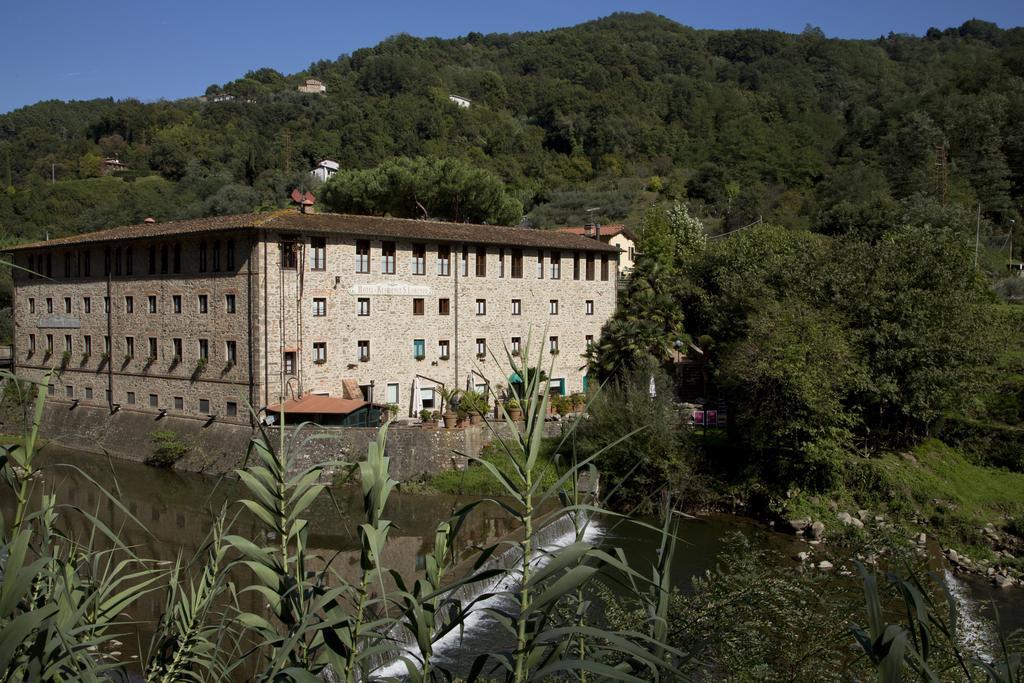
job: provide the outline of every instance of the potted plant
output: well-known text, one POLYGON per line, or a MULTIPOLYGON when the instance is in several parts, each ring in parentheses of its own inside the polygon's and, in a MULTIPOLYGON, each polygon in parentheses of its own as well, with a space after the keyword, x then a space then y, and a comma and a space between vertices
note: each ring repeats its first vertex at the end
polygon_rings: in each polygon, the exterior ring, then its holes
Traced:
POLYGON ((432 410, 424 408, 420 411, 419 416, 421 420, 422 424, 424 428, 429 428, 432 426, 436 426, 436 423, 432 423, 432 410))
POLYGON ((569 413, 572 408, 571 400, 566 397, 560 396, 555 396, 552 401, 554 409, 560 417, 564 418, 569 413))
POLYGON ((466 391, 460 402, 460 408, 464 410, 469 416, 472 424, 481 424, 483 416, 489 408, 488 402, 486 396, 476 391, 466 391))
POLYGON ((445 408, 443 415, 444 423, 446 429, 451 429, 456 427, 457 415, 452 406, 453 400, 457 398, 460 392, 457 388, 446 389, 442 387, 439 391, 445 408))
POLYGON ((431 414, 432 421, 436 425, 441 419, 441 412, 438 410, 433 410, 431 414))
POLYGON ((62 353, 61 362, 61 366, 62 368, 67 366, 71 359, 71 351, 66 351, 62 353))
POLYGON ((464 428, 468 426, 469 422, 469 415, 464 409, 460 408, 457 412, 457 420, 458 418, 457 426, 460 428, 464 428))
POLYGON ((399 410, 398 404, 394 403, 389 403, 385 405, 385 410, 389 416, 388 419, 394 419, 397 417, 399 410))
POLYGON ((416 353, 414 356, 415 360, 420 361, 422 361, 426 358, 425 353, 416 353))
POLYGON ((585 408, 586 400, 585 396, 581 393, 573 393, 570 397, 572 407, 576 413, 583 413, 585 408))
POLYGON ((80 360, 80 365, 86 365, 88 362, 90 357, 90 353, 86 352, 84 352, 80 360))
POLYGON ((107 363, 108 362, 110 358, 110 354, 106 352, 103 352, 100 357, 100 361, 99 364, 101 367, 107 363))
POLYGON ((513 398, 506 402, 506 410, 509 416, 513 421, 517 422, 522 419, 522 410, 518 399, 513 398))
POLYGON ((208 358, 199 358, 194 371, 197 375, 202 373, 206 368, 208 364, 208 358))

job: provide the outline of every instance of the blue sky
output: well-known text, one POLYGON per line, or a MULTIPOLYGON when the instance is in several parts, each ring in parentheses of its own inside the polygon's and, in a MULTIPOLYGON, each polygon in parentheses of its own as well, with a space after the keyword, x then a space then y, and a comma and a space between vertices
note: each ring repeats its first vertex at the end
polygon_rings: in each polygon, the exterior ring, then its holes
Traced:
POLYGON ((24 0, 5 0, 0 27, 0 113, 44 99, 137 98, 147 101, 201 94, 209 84, 231 81, 249 70, 266 66, 287 73, 299 71, 318 59, 332 59, 397 33, 451 37, 477 30, 481 33, 536 30, 570 25, 620 11, 652 11, 696 28, 770 28, 798 33, 807 24, 819 26, 831 37, 873 38, 891 31, 921 35, 931 26, 954 27, 973 17, 995 22, 1004 28, 1024 25, 1024 3, 1019 0, 975 0, 971 2, 908 0, 846 2, 798 0, 754 1, 721 0, 645 2, 594 0, 588 2, 461 0, 443 3, 403 0, 365 2, 314 0, 297 4, 252 0, 179 0, 172 2, 165 0, 53 0, 45 5, 24 0))

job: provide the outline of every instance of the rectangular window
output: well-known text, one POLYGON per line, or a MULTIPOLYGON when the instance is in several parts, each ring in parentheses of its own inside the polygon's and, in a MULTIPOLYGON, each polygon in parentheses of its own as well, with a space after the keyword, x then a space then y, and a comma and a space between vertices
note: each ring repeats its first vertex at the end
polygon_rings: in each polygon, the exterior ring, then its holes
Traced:
POLYGON ((93 389, 90 387, 85 387, 84 390, 84 398, 87 400, 91 400, 93 397, 93 389))
POLYGON ((586 300, 585 305, 585 311, 586 315, 594 315, 594 300, 586 300))
POLYGON ((381 246, 382 259, 381 270, 381 274, 395 274, 396 270, 396 244, 392 241, 382 241, 381 246))
POLYGON ((157 311, 157 297, 154 295, 148 295, 147 299, 148 311, 151 314, 155 314, 157 311))
POLYGON ((198 311, 200 314, 204 314, 208 313, 208 295, 204 294, 200 294, 198 297, 198 311))
POLYGON ((134 309, 134 303, 133 296, 125 296, 125 313, 129 314, 133 313, 134 309))
POLYGON ((326 363, 327 357, 327 346, 326 342, 313 342, 313 362, 316 364, 322 364, 326 363))
POLYGON ((105 335, 103 338, 104 342, 104 353, 109 357, 111 350, 111 342, 110 337, 105 335))
POLYGON ((210 403, 208 399, 199 399, 199 413, 204 414, 210 414, 210 403))
POLYGON ((537 279, 544 279, 544 252, 538 249, 537 256, 537 279))
POLYGON ((52 278, 53 274, 53 267, 52 269, 53 261, 53 257, 52 253, 46 255, 46 262, 45 273, 48 278, 52 278))
POLYGON ((149 403, 150 407, 157 408, 159 403, 158 394, 149 394, 149 403))
POLYGON ((487 269, 487 250, 485 246, 476 246, 476 254, 475 273, 477 277, 486 277, 487 269))
POLYGON ((367 362, 370 358, 370 344, 369 340, 359 340, 357 343, 357 359, 361 362, 367 362))
POLYGON ((91 277, 91 254, 90 250, 86 249, 81 254, 82 267, 81 270, 83 277, 91 277))
POLYGON ((450 315, 450 299, 446 298, 438 298, 438 314, 445 316, 450 315))
POLYGON ((91 297, 83 297, 83 305, 84 313, 88 314, 91 313, 91 297))
POLYGON ((521 249, 511 249, 511 278, 523 278, 523 254, 521 249))
POLYGON ((476 353, 478 358, 484 358, 486 355, 486 338, 476 338, 476 353))
POLYGON ((449 340, 438 340, 438 351, 439 359, 444 360, 449 359, 450 355, 450 345, 449 340))
POLYGON ((119 277, 122 273, 121 249, 117 247, 114 252, 114 275, 119 277))
POLYGON ((557 299, 549 301, 549 311, 551 315, 557 315, 558 313, 559 303, 557 299))
POLYGON ((29 312, 32 314, 36 313, 35 312, 35 299, 33 298, 29 298, 28 300, 29 308, 29 312))
POLYGON ((413 339, 413 355, 415 359, 419 360, 423 360, 425 357, 425 339, 413 339))
POLYGON ((110 311, 110 297, 106 295, 103 299, 104 307, 104 313, 109 313, 110 311))
POLYGON ((174 410, 179 411, 184 411, 184 401, 183 397, 179 396, 174 396, 174 410))
POLYGON ((161 247, 161 257, 160 270, 161 274, 167 274, 169 270, 169 245, 163 244, 161 247))
POLYGON ((511 337, 511 351, 514 355, 518 355, 521 351, 521 337, 511 337))
POLYGON ((292 270, 297 268, 297 245, 293 242, 282 242, 280 245, 280 265, 281 269, 287 269, 292 270))
POLYGON ((66 397, 70 399, 75 397, 74 396, 74 389, 72 385, 66 385, 65 391, 66 395, 66 397))
POLYGON ((550 278, 554 280, 560 279, 561 275, 561 261, 559 252, 552 252, 550 259, 550 278))
POLYGON ((236 294, 225 294, 225 302, 226 312, 229 314, 234 314, 236 311, 236 294))
POLYGON ((64 312, 67 314, 71 314, 71 297, 64 297, 64 312))
POLYGON ((426 275, 426 268, 425 264, 426 260, 426 244, 412 244, 412 255, 411 270, 413 275, 426 275))
POLYGON ((433 410, 435 406, 435 389, 432 387, 425 387, 420 390, 421 403, 422 403, 424 409, 428 409, 433 410))
POLYGON ((199 272, 206 272, 208 267, 207 256, 207 246, 206 242, 202 242, 199 246, 199 272))
POLYGON ((105 277, 111 275, 111 252, 109 248, 104 250, 104 263, 103 274, 105 277))
POLYGON ((91 335, 84 335, 83 340, 83 353, 88 355, 92 353, 91 335))
POLYGON ((148 251, 148 274, 156 274, 157 252, 156 245, 150 245, 148 251))
POLYGON ((594 280, 595 272, 595 265, 594 256, 591 252, 586 255, 586 280, 590 281, 594 280))
POLYGON ((423 316, 425 313, 425 300, 422 298, 415 298, 412 300, 413 304, 413 316, 423 316))
POLYGON ((326 298, 318 297, 313 297, 313 308, 312 315, 315 317, 325 317, 327 313, 327 309, 326 298))
POLYGON ((326 270, 326 238, 320 237, 310 238, 310 269, 319 271, 326 270))
POLYGON ((212 270, 216 272, 220 271, 221 267, 221 243, 218 241, 214 241, 212 247, 212 270))
POLYGON ((71 252, 66 252, 64 260, 64 278, 70 278, 72 271, 71 262, 72 264, 71 252))
POLYGON ((135 350, 134 345, 134 337, 129 336, 125 338, 125 352, 126 358, 130 359, 134 357, 135 350))
POLYGON ((171 299, 171 307, 175 313, 181 313, 181 294, 175 294, 171 299))
POLYGON ((47 313, 49 314, 53 314, 53 299, 49 297, 46 299, 47 309, 47 313))
POLYGON ((72 350, 72 335, 64 335, 65 343, 65 351, 70 353, 72 350))
POLYGON ((559 350, 559 344, 557 336, 550 336, 549 339, 549 351, 552 353, 557 353, 559 350))
POLYGON ((499 249, 499 257, 498 266, 499 270, 498 275, 499 278, 505 278, 505 250, 503 247, 499 249))
POLYGON ((476 299, 476 314, 479 316, 486 315, 486 299, 476 299))
POLYGON ((285 375, 292 375, 295 371, 295 353, 291 351, 286 351, 283 355, 283 370, 285 375))
POLYGON ((370 273, 370 244, 369 240, 356 240, 356 273, 370 273))
POLYGON ((202 339, 202 338, 198 340, 198 348, 199 358, 202 360, 209 360, 209 343, 208 339, 202 339))
POLYGON ((512 315, 515 316, 521 315, 521 311, 522 305, 521 299, 512 299, 512 315))
POLYGON ((53 334, 47 334, 46 336, 47 344, 46 349, 48 353, 52 353, 54 349, 53 340, 53 334))
POLYGON ((446 276, 450 275, 451 251, 450 246, 440 245, 439 244, 437 261, 438 275, 442 276, 446 276))
POLYGON ((607 254, 601 254, 601 280, 605 281, 609 280, 609 258, 607 254))
POLYGON ((181 338, 172 338, 172 358, 178 361, 182 360, 182 349, 183 347, 181 338))
POLYGON ((173 273, 177 274, 181 272, 181 258, 182 248, 180 243, 175 243, 173 246, 173 273))
POLYGON ((225 261, 226 269, 230 271, 235 268, 235 245, 234 240, 228 240, 226 244, 225 257, 225 261))
POLYGON ((133 275, 134 266, 133 265, 133 247, 127 247, 125 253, 125 275, 133 275))
POLYGON ((588 349, 592 347, 593 345, 593 335, 585 335, 585 345, 588 349))
POLYGON ((132 391, 128 391, 126 394, 126 403, 129 405, 136 405, 136 394, 132 391))
POLYGON ((226 416, 231 417, 237 416, 238 411, 237 402, 233 401, 227 401, 226 404, 226 408, 225 412, 226 416))
POLYGON ((461 256, 460 275, 463 277, 468 277, 468 272, 469 250, 468 246, 463 245, 461 256))
POLYGON ((389 404, 399 404, 399 383, 388 383, 386 387, 385 401, 389 404))
POLYGON ((158 353, 158 339, 155 337, 148 337, 149 357, 151 359, 156 360, 158 353))
POLYGON ((36 338, 35 334, 29 333, 29 347, 28 351, 29 355, 35 354, 36 348, 36 338))
POLYGON ((233 340, 227 340, 225 343, 225 353, 226 363, 233 365, 237 362, 237 343, 233 340))
POLYGON ((360 316, 369 316, 371 311, 370 298, 359 298, 357 301, 358 306, 357 309, 357 314, 360 316))

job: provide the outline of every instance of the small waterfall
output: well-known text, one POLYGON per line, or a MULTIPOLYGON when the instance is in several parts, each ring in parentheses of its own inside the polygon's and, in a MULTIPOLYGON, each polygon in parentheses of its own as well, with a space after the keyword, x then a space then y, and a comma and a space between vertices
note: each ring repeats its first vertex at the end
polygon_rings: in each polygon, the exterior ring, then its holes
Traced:
MULTIPOLYGON (((466 619, 462 631, 455 629, 434 644, 433 649, 435 656, 447 653, 458 647, 466 635, 485 625, 488 617, 483 610, 487 608, 509 607, 513 604, 510 596, 500 592, 512 590, 519 582, 522 573, 517 569, 522 559, 518 547, 512 547, 504 552, 493 556, 481 569, 505 569, 509 572, 489 580, 463 585, 448 596, 462 604, 468 603, 484 593, 500 593, 476 604, 466 619)), ((568 514, 563 514, 533 533, 534 547, 531 565, 535 570, 543 567, 550 559, 550 553, 576 542, 576 533, 573 518, 568 514)), ((403 677, 406 673, 405 664, 398 658, 407 653, 419 653, 415 643, 403 629, 396 639, 403 641, 391 656, 386 658, 372 673, 372 678, 403 677)), ((602 531, 591 518, 582 536, 585 542, 592 543, 601 536, 602 531)))
POLYGON ((986 661, 990 659, 994 648, 991 631, 982 617, 978 614, 977 605, 969 596, 969 590, 965 583, 947 568, 944 568, 944 580, 947 588, 957 607, 957 622, 955 626, 955 633, 960 645, 973 655, 986 661))

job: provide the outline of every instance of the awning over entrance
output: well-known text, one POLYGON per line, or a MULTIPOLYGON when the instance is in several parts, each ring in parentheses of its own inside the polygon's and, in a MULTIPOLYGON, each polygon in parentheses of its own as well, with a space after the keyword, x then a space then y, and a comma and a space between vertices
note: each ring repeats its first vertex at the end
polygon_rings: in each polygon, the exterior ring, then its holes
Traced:
POLYGON ((359 399, 355 399, 317 395, 308 395, 296 400, 290 400, 268 407, 269 416, 277 423, 281 422, 282 410, 284 421, 290 424, 301 422, 311 422, 325 426, 374 427, 380 425, 381 413, 381 406, 359 399))

